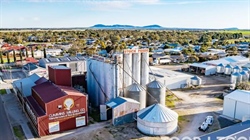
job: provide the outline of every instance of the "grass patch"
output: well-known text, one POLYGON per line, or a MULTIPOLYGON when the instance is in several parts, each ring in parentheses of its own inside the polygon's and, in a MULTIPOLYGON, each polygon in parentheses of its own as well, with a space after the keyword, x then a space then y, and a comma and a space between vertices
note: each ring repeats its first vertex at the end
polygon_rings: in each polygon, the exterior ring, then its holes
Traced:
POLYGON ((20 125, 16 126, 13 127, 13 128, 15 136, 20 140, 25 140, 25 136, 20 125))
POLYGON ((250 30, 223 30, 225 31, 220 31, 218 32, 231 33, 242 33, 244 35, 250 35, 250 30))
POLYGON ((167 107, 172 108, 176 107, 175 106, 175 102, 179 101, 179 99, 175 96, 174 95, 167 92, 166 95, 166 99, 165 103, 167 107))
POLYGON ((3 95, 7 93, 5 89, 1 89, 0 92, 1 95, 3 95))

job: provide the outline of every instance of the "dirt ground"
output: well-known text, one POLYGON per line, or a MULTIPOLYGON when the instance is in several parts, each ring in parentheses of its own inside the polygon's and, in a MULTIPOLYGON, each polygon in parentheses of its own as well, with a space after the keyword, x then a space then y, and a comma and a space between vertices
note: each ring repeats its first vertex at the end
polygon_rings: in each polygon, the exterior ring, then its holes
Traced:
MULTIPOLYGON (((171 137, 175 137, 182 138, 186 136, 192 137, 204 135, 204 134, 220 129, 220 127, 217 119, 221 112, 223 107, 223 100, 217 98, 222 94, 224 89, 228 88, 228 83, 231 79, 229 77, 213 76, 205 77, 207 76, 200 76, 202 79, 202 86, 196 89, 182 90, 174 90, 172 91, 177 97, 182 99, 181 101, 175 102, 175 106, 171 108, 179 114, 178 131, 171 136, 167 136, 153 137, 144 135, 140 133, 136 127, 136 122, 124 125, 113 127, 115 126, 110 126, 92 131, 91 133, 83 134, 75 136, 71 140, 167 140, 171 137), (208 115, 214 116, 215 120, 213 124, 206 132, 202 132, 198 130, 198 128, 208 115)), ((183 66, 159 66, 162 67, 168 67, 173 70, 178 69, 183 66)))

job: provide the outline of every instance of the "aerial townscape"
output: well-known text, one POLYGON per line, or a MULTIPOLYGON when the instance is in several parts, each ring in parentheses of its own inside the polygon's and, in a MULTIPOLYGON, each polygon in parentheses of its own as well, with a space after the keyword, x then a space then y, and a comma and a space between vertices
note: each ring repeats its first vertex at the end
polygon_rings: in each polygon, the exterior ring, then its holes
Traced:
POLYGON ((50 0, 17 0, 13 1, 3 0, 0 4, 1 9, 0 20, 0 140, 162 140, 250 140, 250 6, 249 0, 233 1, 220 1, 148 0, 90 0, 72 1, 50 0))

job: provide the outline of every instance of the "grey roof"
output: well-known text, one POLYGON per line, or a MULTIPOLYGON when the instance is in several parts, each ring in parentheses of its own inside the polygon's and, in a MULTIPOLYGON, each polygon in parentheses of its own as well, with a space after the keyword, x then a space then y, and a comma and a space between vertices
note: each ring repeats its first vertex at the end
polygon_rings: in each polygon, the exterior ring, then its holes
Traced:
POLYGON ((139 102, 133 99, 122 97, 119 97, 112 99, 106 103, 106 105, 112 108, 114 108, 126 102, 130 102, 139 104, 139 102))
POLYGON ((221 140, 223 140, 228 138, 231 139, 231 138, 236 139, 240 138, 240 137, 244 139, 245 137, 246 139, 250 137, 250 120, 247 121, 230 126, 216 131, 202 136, 201 135, 200 140, 209 140, 207 139, 216 140, 218 136, 219 137, 223 137, 225 138, 221 140))
POLYGON ((129 91, 144 91, 144 90, 141 86, 141 85, 134 83, 133 84, 127 87, 126 90, 129 91))
POLYGON ((155 80, 147 84, 147 87, 150 88, 162 88, 166 86, 159 81, 155 80))
POLYGON ((169 122, 174 121, 178 119, 178 114, 174 111, 160 104, 154 104, 150 106, 141 110, 137 113, 137 117, 138 117, 143 120, 149 122, 153 122, 157 123, 164 122, 169 122))
POLYGON ((38 61, 42 61, 46 63, 54 63, 63 62, 78 61, 85 60, 86 58, 82 56, 75 57, 71 56, 72 57, 68 57, 54 58, 44 58, 38 61))
POLYGON ((22 94, 22 96, 26 97, 31 95, 31 87, 35 86, 36 85, 35 82, 36 81, 40 78, 37 74, 32 74, 32 75, 26 78, 17 80, 13 82, 13 84, 22 94))

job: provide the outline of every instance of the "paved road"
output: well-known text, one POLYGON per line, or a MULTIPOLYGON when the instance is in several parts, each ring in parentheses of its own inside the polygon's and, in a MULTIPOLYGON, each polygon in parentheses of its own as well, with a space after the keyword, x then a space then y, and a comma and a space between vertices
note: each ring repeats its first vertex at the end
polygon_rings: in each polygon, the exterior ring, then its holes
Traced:
POLYGON ((5 112, 4 106, 3 105, 1 95, 0 98, 0 126, 1 124, 0 131, 0 140, 14 140, 13 133, 12 135, 12 130, 10 129, 12 129, 7 118, 7 116, 5 112))

